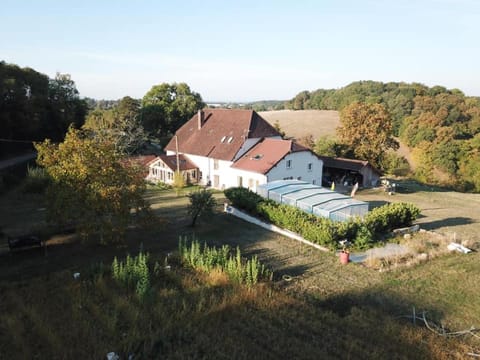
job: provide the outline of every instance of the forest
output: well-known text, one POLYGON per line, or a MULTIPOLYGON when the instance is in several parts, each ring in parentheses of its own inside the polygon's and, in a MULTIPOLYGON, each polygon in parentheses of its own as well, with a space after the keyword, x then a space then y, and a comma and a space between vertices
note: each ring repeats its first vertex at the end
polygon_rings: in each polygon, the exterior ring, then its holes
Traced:
POLYGON ((32 142, 50 139, 54 142, 62 141, 70 126, 77 128, 83 128, 96 136, 105 136, 115 140, 119 149, 130 154, 139 151, 142 143, 150 139, 157 139, 164 142, 168 140, 179 126, 191 118, 196 111, 205 105, 200 95, 190 90, 188 84, 180 83, 154 85, 140 101, 127 96, 119 100, 96 100, 88 98, 81 98, 74 82, 70 75, 57 73, 53 79, 28 67, 24 68, 0 60, 0 157, 7 157, 23 151, 33 151, 32 142))
POLYGON ((0 61, 0 139, 0 153, 4 156, 23 148, 31 149, 31 141, 40 141, 47 138, 57 141, 62 140, 70 124, 81 127, 87 113, 87 105, 81 98, 70 75, 58 73, 53 79, 30 68, 21 68, 16 65, 0 61))
POLYGON ((394 134, 412 150, 413 159, 416 165, 413 174, 416 179, 424 183, 446 186, 463 191, 480 191, 480 180, 478 176, 480 172, 480 98, 466 96, 462 91, 438 86, 429 87, 418 83, 359 81, 339 89, 320 89, 313 91, 303 91, 284 104, 286 108, 296 110, 309 109, 332 110, 343 110, 352 103, 380 104, 386 109, 391 118, 394 134))

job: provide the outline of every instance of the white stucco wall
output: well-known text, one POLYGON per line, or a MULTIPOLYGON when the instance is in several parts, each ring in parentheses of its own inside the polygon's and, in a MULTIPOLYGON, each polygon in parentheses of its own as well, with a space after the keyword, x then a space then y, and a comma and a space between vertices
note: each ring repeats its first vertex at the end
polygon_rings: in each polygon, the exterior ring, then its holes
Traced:
POLYGON ((240 180, 243 187, 248 188, 253 191, 256 191, 256 187, 267 182, 267 176, 263 174, 248 171, 232 168, 230 168, 229 171, 226 171, 223 176, 224 176, 225 185, 226 188, 239 186, 240 180))
MULTIPOLYGON (((321 185, 323 162, 310 152, 304 151, 289 154, 283 159, 266 175, 239 169, 231 168, 232 161, 217 160, 218 168, 215 170, 215 159, 205 157, 196 155, 185 154, 192 162, 198 166, 202 174, 199 184, 206 186, 209 180, 211 186, 220 189, 238 186, 240 176, 242 179, 242 186, 255 191, 257 185, 263 184, 269 181, 278 180, 291 177, 295 179, 301 178, 301 180, 321 185), (287 160, 291 160, 291 168, 287 169, 286 164, 287 160), (308 163, 312 163, 312 171, 308 170, 308 163), (218 179, 218 184, 216 184, 216 179, 218 179)), ((175 154, 174 152, 168 151, 167 155, 175 154)))
POLYGON ((316 157, 315 155, 308 151, 303 151, 289 154, 283 159, 273 168, 267 173, 268 181, 281 180, 288 178, 298 179, 304 181, 321 185, 323 166, 323 161, 316 157), (291 160, 291 167, 287 169, 287 161, 291 160), (312 169, 308 170, 308 163, 312 163, 312 169))

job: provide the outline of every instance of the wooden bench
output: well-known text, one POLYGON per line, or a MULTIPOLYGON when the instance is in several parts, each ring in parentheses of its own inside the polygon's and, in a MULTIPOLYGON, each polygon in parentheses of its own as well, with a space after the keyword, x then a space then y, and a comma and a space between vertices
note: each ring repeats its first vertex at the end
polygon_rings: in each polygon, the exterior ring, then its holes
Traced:
POLYGON ((10 237, 10 236, 6 239, 8 239, 8 245, 10 249, 11 250, 23 248, 27 247, 38 246, 42 247, 44 245, 42 240, 35 236, 29 235, 23 235, 25 236, 10 237))

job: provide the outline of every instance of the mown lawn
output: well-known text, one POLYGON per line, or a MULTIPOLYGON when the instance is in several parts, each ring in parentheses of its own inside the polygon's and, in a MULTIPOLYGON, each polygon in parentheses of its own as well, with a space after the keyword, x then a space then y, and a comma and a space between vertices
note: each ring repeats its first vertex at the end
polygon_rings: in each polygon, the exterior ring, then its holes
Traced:
MULTIPOLYGON (((10 253, 0 246, 0 359, 21 358, 27 359, 104 358, 109 351, 115 351, 125 358, 132 353, 137 358, 339 358, 465 359, 468 352, 479 352, 480 340, 470 338, 444 339, 402 317, 411 313, 413 305, 419 311, 426 310, 430 319, 452 330, 480 327, 480 299, 476 283, 480 273, 480 254, 444 256, 415 267, 386 273, 382 273, 357 265, 341 266, 334 254, 322 253, 229 216, 218 211, 213 217, 202 219, 195 229, 190 228, 186 210, 187 199, 170 191, 149 190, 147 197, 160 220, 147 230, 131 229, 126 242, 120 245, 100 246, 93 243, 82 243, 73 235, 58 236, 48 241, 47 251, 33 249, 10 253), (133 254, 141 247, 150 253, 152 260, 163 264, 167 254, 176 250, 179 235, 195 237, 212 245, 230 244, 240 246, 246 255, 258 255, 275 272, 273 284, 262 284, 250 290, 230 283, 220 274, 198 274, 173 262, 171 271, 163 270, 152 278, 152 290, 143 302, 111 280, 109 268, 114 256, 123 257, 128 253, 133 254), (72 274, 77 271, 81 273, 80 280, 74 280, 72 274), (292 280, 287 282, 282 275, 289 275, 292 280)), ((36 229, 42 224, 42 198, 10 193, 0 198, 2 222, 5 232, 36 229), (9 210, 14 203, 21 211, 9 210)), ((220 204, 223 195, 216 194, 220 204)))

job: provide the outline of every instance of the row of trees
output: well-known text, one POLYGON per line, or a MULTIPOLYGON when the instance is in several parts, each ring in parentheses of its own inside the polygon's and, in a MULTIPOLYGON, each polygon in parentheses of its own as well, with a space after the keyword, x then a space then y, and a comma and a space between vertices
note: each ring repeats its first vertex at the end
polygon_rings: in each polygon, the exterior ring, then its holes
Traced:
POLYGON ((393 162, 398 164, 398 157, 384 150, 397 148, 392 136, 397 136, 411 148, 416 167, 415 175, 421 182, 450 186, 463 190, 480 192, 480 181, 477 174, 480 167, 480 97, 466 97, 459 89, 449 90, 440 86, 428 87, 422 84, 388 83, 369 81, 360 81, 337 90, 327 90, 321 89, 311 92, 303 91, 285 105, 293 109, 327 109, 340 110, 342 123, 338 133, 338 140, 322 139, 317 145, 317 151, 326 155, 348 155, 366 159, 384 169, 393 162), (385 145, 379 147, 379 141, 385 145))
POLYGON ((127 97, 120 100, 111 101, 105 100, 81 99, 74 82, 69 75, 58 73, 53 79, 30 68, 24 68, 0 61, 0 138, 5 139, 0 145, 3 154, 7 154, 10 148, 8 145, 16 141, 41 141, 48 138, 55 142, 61 141, 72 123, 77 129, 85 123, 85 128, 99 135, 118 139, 119 150, 135 153, 148 136, 160 137, 166 141, 181 125, 190 119, 197 110, 205 106, 201 96, 184 83, 162 84, 153 86, 140 101, 127 97))
MULTIPOLYGON (((81 127, 84 121, 87 110, 87 105, 80 97, 73 81, 69 75, 58 73, 53 79, 30 68, 21 68, 16 65, 10 64, 0 61, 0 138, 12 141, 25 140, 42 140, 48 137, 54 141, 61 141, 71 123, 81 127)), ((9 143, 3 140, 0 145, 3 155, 10 149, 5 145, 9 143)))
POLYGON ((199 94, 192 91, 186 83, 176 83, 170 84, 164 83, 152 87, 140 101, 127 96, 115 103, 110 104, 106 108, 104 102, 99 103, 98 107, 92 109, 87 117, 84 128, 93 132, 98 136, 109 137, 112 141, 116 141, 118 149, 130 154, 138 151, 148 138, 160 139, 164 143, 170 139, 177 129, 191 118, 197 111, 205 106, 204 102, 199 94))

